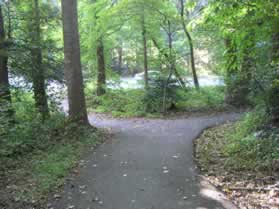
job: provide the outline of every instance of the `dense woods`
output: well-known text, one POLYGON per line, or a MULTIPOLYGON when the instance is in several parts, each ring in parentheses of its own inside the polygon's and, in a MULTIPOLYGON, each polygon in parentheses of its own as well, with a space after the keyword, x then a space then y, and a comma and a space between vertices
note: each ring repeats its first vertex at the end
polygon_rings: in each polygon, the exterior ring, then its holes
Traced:
MULTIPOLYGON (((228 165, 232 167, 239 165, 238 169, 256 169, 260 167, 278 174, 279 150, 279 5, 277 0, 257 0, 251 1, 223 0, 44 0, 0 0, 0 174, 4 179, 12 173, 18 171, 23 160, 31 162, 45 153, 57 152, 58 147, 68 143, 67 148, 57 159, 69 158, 74 149, 89 145, 78 143, 85 138, 90 139, 94 145, 100 136, 95 128, 89 128, 88 113, 105 113, 117 117, 159 117, 188 114, 195 112, 207 113, 240 110, 248 112, 238 124, 235 132, 230 132, 228 151, 230 157, 228 165), (249 158, 250 167, 244 162, 249 158)), ((57 179, 64 175, 73 166, 75 159, 71 158, 71 164, 57 166, 63 169, 51 174, 51 181, 40 186, 38 193, 42 194, 50 191, 57 183, 57 179)), ((22 198, 16 202, 30 202, 33 197, 20 195, 22 198)), ((9 200, 2 201, 0 191, 0 207, 7 208, 9 200)), ((32 163, 33 169, 40 169, 38 164, 32 163)), ((0 185, 6 186, 10 183, 1 180, 0 185)))

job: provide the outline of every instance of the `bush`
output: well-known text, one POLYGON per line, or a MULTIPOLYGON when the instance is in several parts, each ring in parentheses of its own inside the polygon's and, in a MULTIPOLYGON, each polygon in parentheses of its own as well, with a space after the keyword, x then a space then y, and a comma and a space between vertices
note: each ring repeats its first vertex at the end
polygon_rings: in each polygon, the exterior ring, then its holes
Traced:
POLYGON ((247 114, 241 121, 237 122, 227 135, 228 142, 225 147, 224 152, 228 157, 227 166, 236 169, 272 169, 273 161, 279 159, 279 129, 268 125, 268 116, 266 113, 264 108, 259 108, 254 111, 247 114))
MULTIPOLYGON (((150 85, 147 90, 141 89, 128 89, 112 90, 108 89, 105 95, 98 97, 88 97, 88 104, 91 110, 100 113, 110 113, 116 117, 127 117, 156 116, 160 115, 164 110, 163 105, 165 80, 161 78, 150 80, 150 85)), ((181 88, 176 85, 176 81, 171 80, 167 88, 166 95, 166 110, 173 111, 171 110, 182 111, 205 111, 212 110, 221 111, 226 109, 227 107, 224 103, 224 87, 207 87, 201 88, 198 92, 196 89, 192 88, 186 90, 181 88)))
POLYGON ((141 99, 142 97, 143 99, 144 91, 142 90, 110 90, 108 89, 106 94, 102 96, 98 97, 90 98, 88 101, 90 108, 97 112, 104 113, 108 113, 106 112, 112 113, 113 116, 127 117, 134 116, 142 116, 145 114, 144 109, 144 105, 141 99))
POLYGON ((225 108, 226 107, 224 101, 224 87, 204 87, 199 90, 199 91, 193 88, 188 90, 189 91, 179 91, 180 99, 177 104, 177 107, 182 110, 188 111, 192 111, 213 110, 221 110, 225 108))
MULTIPOLYGON (((102 137, 102 134, 98 132, 93 128, 69 122, 66 118, 64 114, 54 111, 51 112, 51 117, 42 123, 40 116, 35 110, 32 95, 26 92, 13 92, 13 107, 15 111, 14 120, 12 124, 1 123, 3 130, 0 139, 0 194, 5 194, 5 197, 8 201, 0 205, 6 208, 10 208, 4 204, 11 204, 13 207, 15 203, 21 205, 15 208, 21 208, 20 206, 30 204, 42 200, 47 193, 54 190, 64 182, 64 178, 75 164, 84 150, 89 147, 95 146, 102 137)), ((1 118, 1 122, 6 120, 5 118, 1 118)), ((42 208, 34 206, 29 208, 42 208)))
POLYGON ((176 104, 180 98, 178 92, 179 87, 176 82, 178 81, 171 79, 166 87, 166 78, 164 77, 156 77, 158 78, 150 79, 150 80, 148 88, 145 92, 145 94, 143 98, 143 102, 145 106, 145 112, 151 113, 166 112, 166 111, 171 109, 176 108, 176 104))
POLYGON ((32 94, 22 91, 13 91, 13 109, 15 114, 13 124, 3 123, 3 121, 7 121, 9 120, 1 117, 1 128, 2 136, 0 142, 0 158, 9 157, 22 157, 20 156, 31 152, 35 149, 37 150, 46 149, 55 139, 55 135, 59 130, 63 130, 65 125, 64 122, 66 117, 61 113, 53 112, 50 118, 46 122, 42 123, 41 119, 36 111, 34 107, 34 103, 32 98, 32 94))

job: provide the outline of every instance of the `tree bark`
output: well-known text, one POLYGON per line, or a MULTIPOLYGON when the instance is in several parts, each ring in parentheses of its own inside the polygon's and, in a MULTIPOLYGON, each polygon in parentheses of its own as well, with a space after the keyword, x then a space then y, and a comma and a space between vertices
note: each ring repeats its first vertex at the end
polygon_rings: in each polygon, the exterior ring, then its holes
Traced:
POLYGON ((6 36, 4 28, 4 18, 2 12, 2 7, 0 3, 0 105, 1 111, 0 109, 1 116, 3 113, 3 116, 8 116, 8 117, 13 115, 13 112, 11 106, 11 98, 9 81, 8 74, 8 60, 7 43, 6 36))
POLYGON ((148 64, 147 47, 147 39, 146 34, 145 17, 144 12, 143 10, 142 19, 142 33, 143 49, 144 66, 144 76, 145 88, 148 88, 148 64))
POLYGON ((69 116, 71 120, 77 121, 88 125, 88 120, 86 107, 85 100, 82 71, 81 68, 80 52, 80 48, 78 26, 77 1, 78 0, 62 0, 62 13, 63 25, 64 47, 65 76, 66 80, 68 93, 69 107, 69 116))
POLYGON ((38 0, 34 0, 33 3, 33 23, 31 37, 31 54, 33 66, 32 67, 33 92, 34 92, 35 105, 39 112, 42 116, 43 121, 44 120, 48 117, 49 117, 49 111, 47 97, 45 87, 45 76, 44 69, 42 63, 42 59, 41 38, 41 31, 40 20, 41 22, 40 13, 39 2, 38 0))
POLYGON ((196 71, 195 60, 194 50, 192 37, 187 29, 185 22, 184 11, 185 7, 184 6, 184 0, 180 0, 181 11, 180 14, 181 18, 181 22, 183 27, 184 32, 188 40, 188 42, 190 50, 190 60, 191 66, 193 77, 194 84, 197 90, 198 88, 199 90, 199 83, 197 73, 196 71))
POLYGON ((101 36, 97 41, 97 57, 98 67, 97 84, 97 96, 100 96, 105 94, 106 92, 106 72, 104 48, 103 40, 101 36))

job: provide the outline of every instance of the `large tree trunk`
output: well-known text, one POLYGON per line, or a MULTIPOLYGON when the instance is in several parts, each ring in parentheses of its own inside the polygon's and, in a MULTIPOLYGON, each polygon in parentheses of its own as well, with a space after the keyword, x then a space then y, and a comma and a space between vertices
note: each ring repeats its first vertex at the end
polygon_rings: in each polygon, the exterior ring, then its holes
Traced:
POLYGON ((11 98, 9 85, 8 72, 8 59, 7 44, 4 27, 4 19, 3 17, 1 3, 0 5, 0 110, 0 114, 6 116, 12 116, 13 112, 11 108, 11 98))
POLYGON ((77 4, 77 0, 62 0, 62 12, 64 41, 65 71, 65 76, 68 89, 69 111, 69 115, 72 120, 88 124, 88 120, 85 99, 83 81, 81 66, 80 53, 80 48, 78 26, 77 4))
POLYGON ((100 37, 97 41, 97 57, 98 67, 97 84, 97 96, 100 96, 105 94, 106 92, 106 70, 105 61, 104 46, 102 37, 100 37))
POLYGON ((145 88, 149 87, 148 86, 148 64, 147 47, 147 39, 146 34, 145 17, 144 12, 143 10, 142 19, 142 33, 143 49, 144 66, 144 76, 145 88))
POLYGON ((33 89, 35 101, 35 105, 38 110, 42 116, 43 120, 45 120, 49 115, 49 111, 46 92, 45 89, 45 78, 44 71, 42 63, 42 57, 41 40, 40 15, 40 11, 39 4, 38 0, 34 0, 33 3, 33 22, 31 38, 31 42, 32 46, 31 50, 32 64, 33 64, 32 69, 33 89))
POLYGON ((190 50, 190 61, 193 77, 194 84, 197 89, 199 89, 199 83, 197 73, 196 71, 195 60, 194 50, 192 37, 187 29, 185 22, 184 11, 185 7, 184 6, 184 0, 180 0, 181 12, 180 11, 182 25, 183 27, 184 32, 188 40, 188 42, 190 50))

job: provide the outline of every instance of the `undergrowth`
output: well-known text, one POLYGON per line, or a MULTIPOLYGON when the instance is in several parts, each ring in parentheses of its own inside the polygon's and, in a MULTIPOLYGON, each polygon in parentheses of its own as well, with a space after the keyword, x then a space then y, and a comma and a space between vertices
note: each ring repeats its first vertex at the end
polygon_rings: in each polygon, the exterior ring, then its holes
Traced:
POLYGON ((49 192, 53 191, 64 182, 65 177, 80 158, 83 152, 89 147, 93 147, 99 143, 103 137, 103 134, 92 127, 85 126, 67 121, 66 117, 60 112, 53 110, 50 118, 43 123, 38 115, 34 110, 32 97, 29 93, 21 92, 19 98, 13 95, 13 107, 16 111, 14 124, 2 124, 0 142, 0 174, 1 178, 0 183, 0 208, 27 208, 37 204, 46 197, 49 192), (10 127, 4 128, 5 125, 10 127))
POLYGON ((268 175, 273 175, 279 172, 279 128, 274 126, 270 122, 270 118, 262 108, 256 108, 256 109, 246 114, 237 122, 216 127, 205 131, 199 140, 196 141, 198 145, 196 149, 198 154, 199 161, 202 165, 202 167, 217 165, 217 170, 223 167, 227 170, 236 172, 241 171, 250 171, 255 172, 255 171, 264 173, 268 175))
POLYGON ((226 137, 228 142, 224 148, 224 152, 228 157, 226 164, 227 166, 237 170, 240 169, 249 169, 267 171, 272 172, 278 169, 279 151, 279 128, 274 126, 269 123, 269 117, 263 109, 258 109, 246 114, 246 115, 242 120, 238 122, 227 132, 226 137))
MULTIPOLYGON (((102 113, 109 113, 116 117, 156 117, 162 115, 163 105, 163 100, 162 91, 157 91, 159 90, 151 88, 147 91, 140 89, 122 89, 116 90, 108 89, 105 95, 98 97, 87 96, 88 104, 91 111, 102 113)), ((224 102, 224 87, 205 87, 198 91, 193 88, 185 89, 177 89, 170 91, 169 95, 167 99, 168 104, 167 109, 169 111, 183 112, 204 111, 219 111, 226 110, 227 107, 224 102)))

